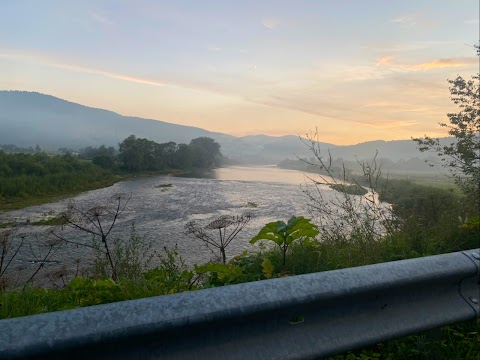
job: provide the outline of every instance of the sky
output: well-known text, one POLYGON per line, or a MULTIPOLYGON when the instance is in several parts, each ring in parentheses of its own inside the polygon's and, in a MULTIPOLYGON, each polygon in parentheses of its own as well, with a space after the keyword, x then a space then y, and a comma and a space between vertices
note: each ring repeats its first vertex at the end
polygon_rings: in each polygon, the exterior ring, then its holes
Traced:
POLYGON ((449 121, 445 114, 457 109, 450 99, 448 80, 460 76, 468 78, 479 71, 479 59, 472 48, 479 40, 479 0, 405 0, 401 1, 349 0, 99 0, 66 1, 62 0, 1 0, 0 5, 0 90, 23 90, 40 92, 89 106, 111 110, 119 113, 197 127, 238 136, 264 134, 276 136, 309 134, 317 130, 321 141, 344 145, 379 139, 396 140, 426 135, 443 137, 447 133, 437 123, 449 121))

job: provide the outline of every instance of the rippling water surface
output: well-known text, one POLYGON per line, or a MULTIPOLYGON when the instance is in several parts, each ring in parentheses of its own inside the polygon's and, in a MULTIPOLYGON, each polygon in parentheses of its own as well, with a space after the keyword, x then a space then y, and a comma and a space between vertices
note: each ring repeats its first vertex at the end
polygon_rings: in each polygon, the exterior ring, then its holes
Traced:
MULTIPOLYGON (((244 249, 252 250, 256 247, 247 242, 256 235, 262 226, 268 222, 281 219, 286 220, 294 215, 308 216, 306 199, 301 190, 308 180, 301 172, 270 167, 228 167, 215 170, 212 178, 184 178, 168 176, 144 177, 117 183, 110 187, 86 192, 74 198, 76 202, 85 206, 104 203, 115 193, 124 193, 131 194, 131 198, 124 213, 115 229, 115 236, 128 236, 131 224, 135 223, 136 232, 153 242, 155 249, 161 250, 165 246, 171 248, 177 245, 179 252, 188 264, 205 262, 212 258, 212 254, 198 239, 184 234, 184 227, 187 222, 197 220, 207 223, 222 215, 235 215, 247 211, 254 212, 254 218, 230 245, 227 249, 227 256, 231 257, 240 254, 244 249), (163 184, 171 184, 171 187, 157 187, 163 184)), ((16 218, 18 222, 33 221, 44 218, 47 213, 64 211, 69 199, 58 202, 35 206, 20 210, 0 213, 0 223, 16 218)), ((87 257, 87 249, 70 247, 59 250, 55 257, 58 261, 70 267, 76 257, 87 257)), ((27 226, 21 231, 35 232, 45 231, 45 227, 27 226)), ((22 254, 24 260, 32 257, 27 251, 22 254)), ((325 186, 325 193, 334 191, 325 186)))

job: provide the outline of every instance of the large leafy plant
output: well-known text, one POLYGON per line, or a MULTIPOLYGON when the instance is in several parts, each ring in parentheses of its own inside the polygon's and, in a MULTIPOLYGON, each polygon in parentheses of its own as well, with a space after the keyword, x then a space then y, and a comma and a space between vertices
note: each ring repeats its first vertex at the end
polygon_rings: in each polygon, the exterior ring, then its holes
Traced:
POLYGON ((297 217, 293 216, 287 223, 280 221, 272 222, 265 225, 255 237, 251 239, 250 243, 254 244, 258 241, 263 240, 269 240, 275 242, 279 247, 282 253, 282 265, 285 266, 286 254, 289 247, 294 241, 303 241, 307 243, 311 242, 319 233, 317 226, 311 223, 311 220, 301 216, 297 217))

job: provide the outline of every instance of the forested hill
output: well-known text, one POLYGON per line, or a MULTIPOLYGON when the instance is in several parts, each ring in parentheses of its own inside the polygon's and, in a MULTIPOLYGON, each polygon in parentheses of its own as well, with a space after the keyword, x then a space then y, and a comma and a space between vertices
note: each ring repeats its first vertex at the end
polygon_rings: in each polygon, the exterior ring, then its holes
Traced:
POLYGON ((89 107, 57 98, 52 96, 34 92, 0 91, 0 125, 2 130, 0 134, 0 143, 12 143, 18 146, 28 146, 38 144, 43 148, 55 149, 59 147, 81 148, 87 146, 97 146, 101 145, 116 146, 128 136, 134 134, 139 137, 145 137, 157 142, 164 142, 173 141, 177 143, 188 143, 194 138, 200 137, 225 138, 231 138, 232 136, 218 133, 214 133, 198 128, 173 124, 161 121, 124 116, 111 111, 89 107))
MULTIPOLYGON (((221 145, 222 153, 231 159, 246 163, 275 164, 287 158, 293 159, 297 156, 309 158, 311 154, 303 142, 295 135, 277 137, 262 135, 239 137, 213 132, 198 128, 173 124, 162 121, 125 116, 106 110, 88 107, 51 96, 34 92, 18 91, 0 91, 0 144, 13 144, 19 147, 34 147, 38 144, 42 150, 52 151, 62 148, 78 149, 90 146, 96 147, 103 145, 117 147, 120 142, 131 134, 160 143, 170 142, 181 143, 189 143, 192 139, 200 137, 210 137, 221 145)), ((372 158, 378 149, 380 158, 388 158, 393 161, 406 160, 416 157, 423 158, 429 155, 420 153, 416 148, 416 144, 412 140, 390 141, 379 140, 350 146, 339 146, 321 142, 322 151, 330 150, 334 158, 342 158, 346 160, 365 159, 372 158)), ((313 129, 305 129, 306 132, 313 129)))

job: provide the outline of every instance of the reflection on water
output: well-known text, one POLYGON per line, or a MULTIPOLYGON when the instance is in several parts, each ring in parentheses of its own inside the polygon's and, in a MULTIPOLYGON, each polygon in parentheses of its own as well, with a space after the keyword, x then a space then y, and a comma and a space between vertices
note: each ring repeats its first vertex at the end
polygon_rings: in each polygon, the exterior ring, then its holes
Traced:
MULTIPOLYGON (((265 223, 281 219, 286 220, 292 216, 308 215, 305 197, 301 190, 307 180, 301 172, 270 167, 236 167, 219 168, 214 171, 215 179, 203 178, 184 178, 168 176, 144 177, 117 183, 110 187, 86 192, 74 198, 76 202, 91 206, 108 201, 112 194, 119 193, 131 194, 131 198, 125 212, 114 230, 114 236, 125 237, 129 235, 131 224, 135 223, 136 232, 154 243, 155 249, 161 252, 164 246, 171 248, 177 244, 179 252, 185 259, 188 264, 201 263, 211 259, 212 253, 195 238, 185 235, 184 227, 187 222, 194 220, 201 220, 207 223, 222 215, 233 215, 252 210, 255 217, 230 245, 226 256, 231 257, 239 254, 244 250, 255 250, 255 246, 249 244, 249 239, 256 235, 265 223), (168 187, 160 186, 163 184, 172 184, 168 187)), ((69 199, 10 212, 0 212, 0 223, 10 221, 15 218, 24 224, 28 218, 31 222, 44 218, 45 214, 64 211, 69 199)), ((60 250, 55 259, 69 267, 74 264, 76 258, 88 256, 89 252, 84 248, 69 248, 60 250)), ((25 226, 22 231, 33 232, 45 231, 45 227, 25 226)), ((333 191, 326 186, 324 190, 327 195, 333 191)), ((31 259, 31 255, 23 254, 24 259, 31 259)))
POLYGON ((281 169, 273 165, 274 166, 258 167, 253 167, 235 166, 220 168, 215 170, 214 173, 215 178, 219 180, 234 180, 243 181, 266 182, 271 182, 291 184, 303 184, 309 181, 305 175, 313 178, 316 174, 304 173, 294 170, 281 169))

